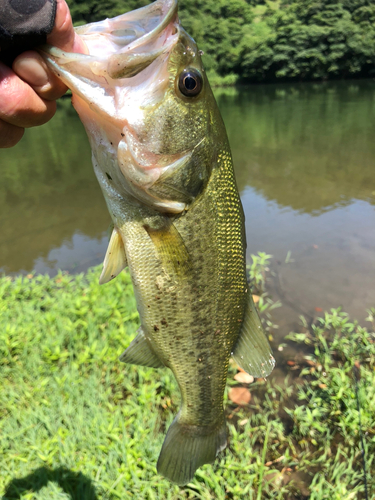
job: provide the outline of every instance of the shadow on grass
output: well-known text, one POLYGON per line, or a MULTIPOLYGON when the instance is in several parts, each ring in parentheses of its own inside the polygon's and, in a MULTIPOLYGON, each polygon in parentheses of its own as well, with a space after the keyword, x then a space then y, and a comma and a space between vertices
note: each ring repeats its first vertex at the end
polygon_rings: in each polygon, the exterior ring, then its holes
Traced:
POLYGON ((80 472, 75 472, 62 467, 54 470, 46 467, 42 467, 22 478, 16 478, 10 481, 1 500, 19 500, 21 496, 27 492, 37 492, 50 482, 56 482, 64 491, 71 496, 71 500, 98 500, 95 490, 91 480, 80 472))

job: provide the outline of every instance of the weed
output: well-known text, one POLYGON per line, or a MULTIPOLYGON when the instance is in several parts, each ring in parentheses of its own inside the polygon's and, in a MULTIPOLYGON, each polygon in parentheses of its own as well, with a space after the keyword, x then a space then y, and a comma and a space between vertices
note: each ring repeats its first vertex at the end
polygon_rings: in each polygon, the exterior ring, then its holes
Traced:
MULTIPOLYGON (((191 484, 183 488, 171 484, 156 474, 156 463, 166 428, 171 422, 179 403, 178 389, 170 371, 122 364, 117 360, 136 333, 139 323, 130 277, 126 271, 107 286, 98 286, 99 267, 83 275, 71 276, 61 273, 54 278, 43 276, 0 278, 0 373, 2 389, 0 395, 0 494, 4 500, 52 500, 62 498, 77 500, 142 499, 266 499, 291 500, 309 498, 313 500, 363 498, 364 487, 359 423, 352 372, 355 362, 359 367, 358 391, 370 496, 374 493, 375 421, 375 335, 360 327, 340 311, 330 311, 310 329, 305 328, 290 337, 291 341, 305 344, 309 351, 300 365, 296 364, 283 384, 260 380, 250 386, 252 398, 249 405, 238 407, 225 398, 229 435, 228 449, 212 464, 200 468, 191 484)), ((229 386, 236 383, 232 377, 235 370, 231 364, 229 386)))
POLYGON ((269 255, 263 252, 258 252, 258 255, 251 254, 252 262, 250 265, 246 265, 249 273, 250 282, 255 292, 260 294, 264 293, 265 289, 266 281, 266 275, 269 270, 269 266, 272 255, 269 255))
POLYGON ((269 334, 271 341, 272 339, 271 332, 279 327, 272 320, 272 310, 279 307, 283 304, 278 300, 274 302, 269 296, 265 290, 266 288, 266 276, 270 269, 269 267, 272 256, 262 252, 258 252, 258 255, 251 255, 252 261, 251 265, 247 265, 248 276, 252 292, 254 294, 259 298, 257 304, 258 309, 261 315, 264 328, 269 334))

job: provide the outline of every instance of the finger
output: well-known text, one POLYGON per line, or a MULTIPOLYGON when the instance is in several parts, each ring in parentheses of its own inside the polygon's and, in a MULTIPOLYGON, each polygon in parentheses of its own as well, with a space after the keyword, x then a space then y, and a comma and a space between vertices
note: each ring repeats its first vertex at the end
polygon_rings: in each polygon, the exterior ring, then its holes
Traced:
POLYGON ((18 76, 32 87, 38 95, 44 99, 50 100, 54 100, 64 95, 68 88, 50 71, 41 55, 35 51, 29 51, 22 54, 16 58, 13 64, 12 69, 18 76))
MULTIPOLYGON (((13 70, 18 76, 31 85, 37 94, 44 99, 49 100, 55 100, 65 94, 67 88, 59 79, 48 67, 42 56, 34 51, 28 51, 17 57, 13 64, 13 70)), ((87 53, 87 48, 83 42, 74 30, 71 17, 70 12, 65 0, 57 0, 55 23, 54 27, 51 33, 47 38, 47 43, 53 45, 69 52, 87 53)))
POLYGON ((65 51, 69 52, 88 53, 84 43, 74 30, 70 13, 68 6, 64 0, 57 0, 55 24, 53 30, 47 37, 47 43, 53 46, 55 46, 65 51))
POLYGON ((0 62, 0 93, 1 97, 0 104, 0 119, 6 122, 19 127, 30 127, 43 124, 49 120, 54 115, 56 108, 56 103, 52 101, 43 100, 29 85, 22 80, 8 67, 0 62))
POLYGON ((18 143, 22 137, 24 133, 24 129, 20 127, 10 124, 0 120, 0 148, 8 148, 12 147, 18 143))

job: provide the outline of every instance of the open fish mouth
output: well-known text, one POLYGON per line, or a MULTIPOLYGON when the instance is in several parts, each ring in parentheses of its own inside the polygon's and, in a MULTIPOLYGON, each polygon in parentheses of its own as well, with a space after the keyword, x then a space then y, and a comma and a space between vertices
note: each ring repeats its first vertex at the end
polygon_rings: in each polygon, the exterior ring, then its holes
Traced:
MULTIPOLYGON (((169 56, 179 39, 181 29, 178 21, 177 0, 158 0, 150 5, 114 18, 75 28, 87 47, 87 54, 67 53, 55 47, 42 46, 42 53, 48 64, 58 76, 73 92, 73 103, 87 130, 93 151, 105 145, 113 158, 117 156, 117 169, 121 175, 112 171, 110 177, 117 180, 117 191, 161 212, 180 213, 186 208, 186 201, 161 198, 150 189, 167 171, 172 172, 184 166, 191 157, 191 152, 181 150, 172 155, 161 152, 159 143, 147 144, 144 139, 144 127, 149 109, 161 102, 170 84, 170 75, 168 71, 169 56)), ((100 169, 101 161, 97 161, 96 165, 100 169)))
MULTIPOLYGON (((132 79, 127 85, 135 87, 141 83, 141 79, 133 79, 151 65, 158 58, 164 54, 168 55, 178 38, 179 26, 177 14, 177 0, 159 0, 147 6, 104 21, 89 24, 75 28, 87 47, 88 54, 68 53, 55 47, 44 45, 41 50, 48 63, 73 92, 86 100, 90 100, 90 104, 99 107, 113 117, 114 111, 107 101, 101 107, 99 101, 112 93, 109 88, 111 84, 110 80, 123 79, 132 79), (96 89, 97 99, 92 99, 94 93, 88 91, 87 84, 93 85, 102 87, 102 93, 96 89)), ((144 74, 142 78, 145 87, 148 74, 144 74)))
POLYGON ((150 64, 168 48, 167 40, 172 31, 176 32, 176 28, 170 26, 177 17, 177 0, 164 1, 160 0, 140 9, 119 16, 113 19, 76 28, 77 32, 87 44, 95 60, 95 70, 106 72, 112 78, 128 78, 136 75, 150 64))
POLYGON ((177 0, 158 0, 155 2, 142 8, 99 22, 89 24, 75 28, 76 33, 80 35, 88 49, 88 54, 67 53, 55 47, 43 46, 43 51, 51 56, 52 61, 56 58, 65 59, 64 63, 77 61, 90 67, 95 74, 106 73, 112 78, 124 78, 133 76, 143 69, 165 51, 166 42, 170 34, 176 32, 176 27, 171 26, 177 18, 177 0))

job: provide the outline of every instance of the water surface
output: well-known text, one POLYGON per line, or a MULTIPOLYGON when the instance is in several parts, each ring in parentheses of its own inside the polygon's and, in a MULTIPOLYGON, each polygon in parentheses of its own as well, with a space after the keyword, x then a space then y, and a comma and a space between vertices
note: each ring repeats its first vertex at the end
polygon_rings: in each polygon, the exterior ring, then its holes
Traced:
POLYGON ((263 86, 252 87, 238 94, 218 96, 218 100, 229 133, 238 181, 245 210, 249 254, 264 250, 274 256, 272 269, 275 275, 269 283, 273 297, 282 301, 283 308, 275 311, 275 318, 284 330, 297 328, 300 313, 311 320, 323 310, 339 306, 364 324, 367 309, 375 304, 375 81, 369 81, 318 84, 263 86), (290 251, 292 262, 284 263, 290 251))
MULTIPOLYGON (((375 304, 375 81, 359 81, 341 83, 255 86, 237 91, 231 89, 217 92, 217 97, 230 138, 238 183, 245 211, 249 254, 263 251, 274 255, 269 287, 274 300, 280 299, 284 306, 275 312, 275 319, 281 326, 281 333, 297 327, 299 314, 305 314, 310 320, 322 310, 340 306, 363 323, 367 309, 375 304), (289 251, 292 256, 285 262, 289 251)), ((0 271, 7 273, 28 273, 34 270, 52 275, 59 269, 78 273, 102 261, 107 245, 107 228, 110 221, 102 195, 91 167, 90 150, 82 125, 67 100, 63 100, 54 119, 44 126, 29 130, 16 148, 0 151, 0 271)))

